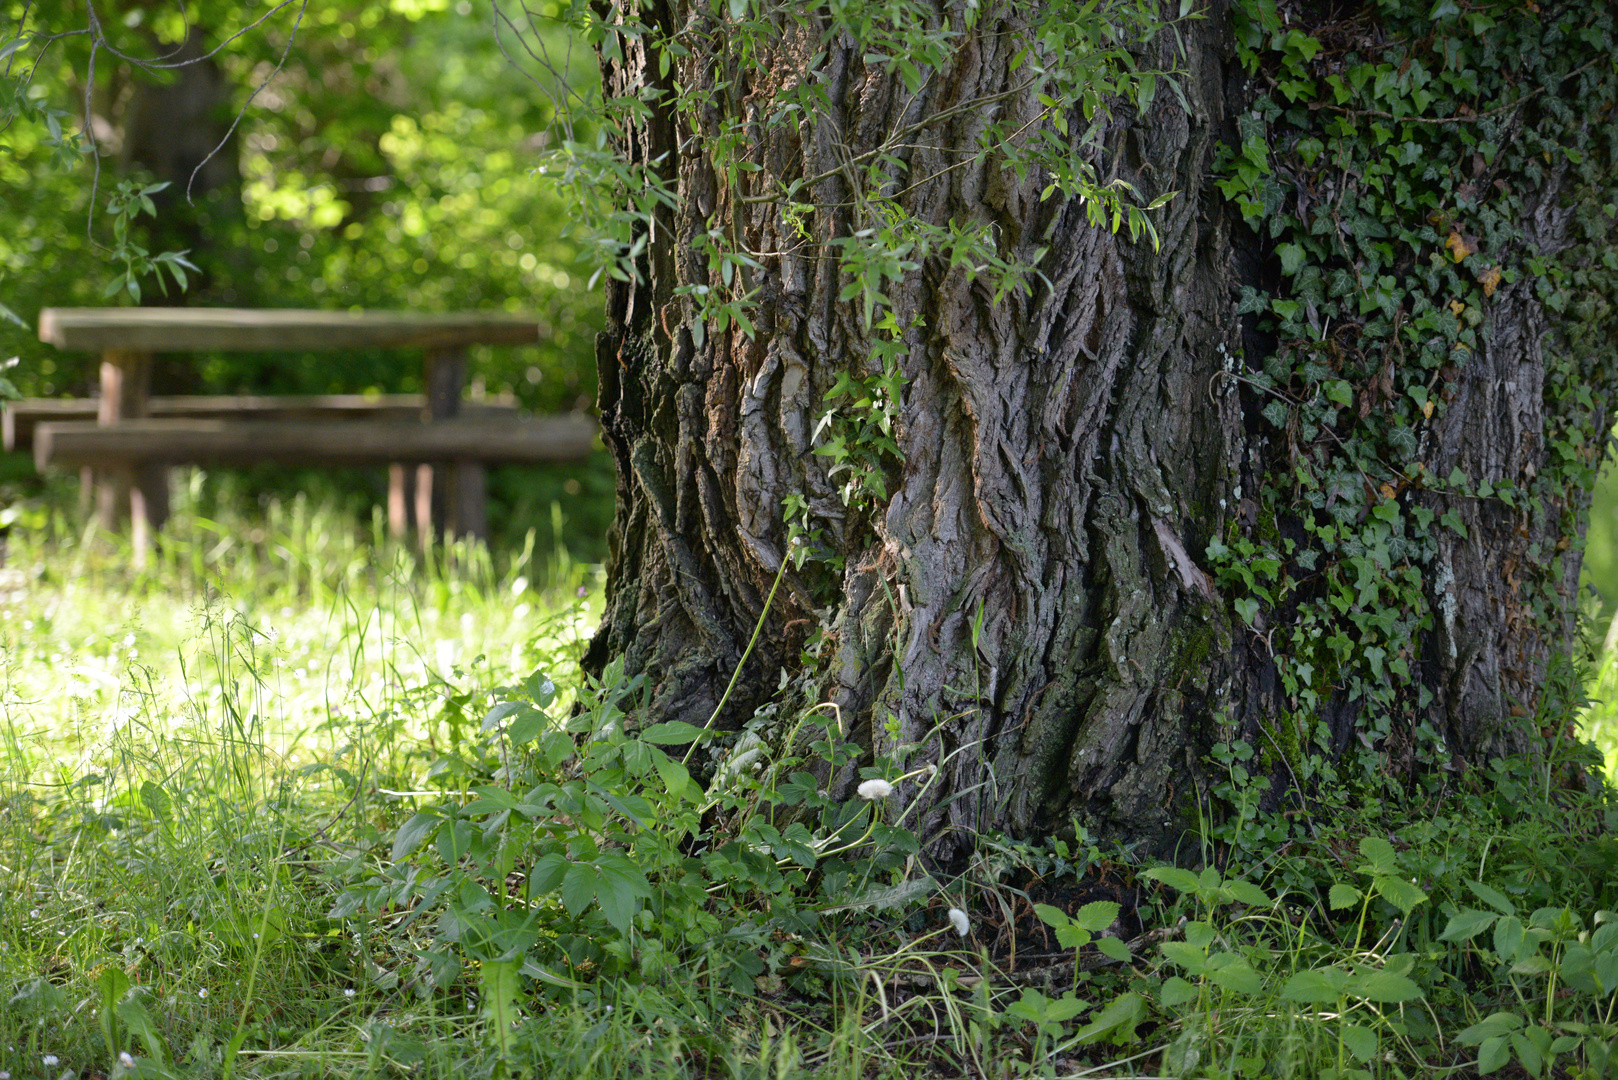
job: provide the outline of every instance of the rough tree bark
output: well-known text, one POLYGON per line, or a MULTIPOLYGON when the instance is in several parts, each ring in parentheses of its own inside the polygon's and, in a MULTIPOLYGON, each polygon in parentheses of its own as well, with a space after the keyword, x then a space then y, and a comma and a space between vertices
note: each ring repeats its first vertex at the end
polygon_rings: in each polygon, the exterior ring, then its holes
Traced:
MULTIPOLYGON (((1180 192, 1155 218, 1162 248, 1090 225, 1078 201, 1041 200, 1042 177, 1020 178, 970 150, 991 115, 1038 125, 1039 103, 1018 92, 1012 57, 1033 4, 996 7, 917 94, 839 38, 815 62, 812 35, 788 27, 757 75, 733 70, 724 92, 746 118, 756 171, 725 183, 696 135, 669 108, 679 93, 715 80, 715 58, 698 49, 663 75, 644 38, 624 41, 623 60, 603 65, 610 92, 638 94, 652 106, 620 147, 629 160, 657 169, 679 194, 678 208, 659 210, 637 281, 608 283, 609 328, 599 341, 602 422, 620 474, 605 617, 587 659, 597 670, 613 656, 647 677, 657 717, 705 724, 742 657, 787 546, 782 501, 802 494, 847 562, 831 584, 788 568, 758 644, 717 724, 734 729, 805 665, 803 646, 818 626, 830 641, 806 693, 836 703, 855 736, 879 754, 916 742, 912 759, 945 763, 923 830, 933 841, 955 829, 1051 834, 1075 822, 1097 832, 1163 842, 1181 833, 1208 792, 1208 747, 1235 736, 1263 745, 1286 710, 1263 612, 1248 626, 1221 592, 1204 551, 1212 539, 1256 527, 1258 488, 1278 452, 1259 400, 1238 377, 1277 345, 1237 313, 1241 286, 1274 284, 1273 253, 1212 186, 1218 143, 1238 142, 1235 120, 1256 92, 1235 62, 1231 10, 1218 0, 1201 17, 1157 38, 1141 61, 1179 69, 1184 99, 1162 92, 1144 115, 1122 107, 1094 158, 1104 179, 1127 179, 1146 198, 1180 192), (889 501, 864 517, 844 507, 813 432, 840 371, 869 372, 869 337, 834 259, 806 257, 852 231, 846 165, 897 130, 936 118, 904 151, 900 204, 923 222, 993 221, 1007 257, 1039 262, 1031 294, 1004 296, 934 258, 889 292, 906 347, 897 438, 904 461, 889 473, 889 501), (690 301, 674 290, 709 278, 694 241, 719 222, 762 257, 753 339, 735 330, 692 338, 690 301), (793 126, 765 123, 770 96, 806 78, 825 88, 827 112, 793 126), (817 176, 804 244, 763 193, 772 182, 817 176)), ((1401 494, 1467 526, 1441 540, 1422 583, 1436 618, 1412 648, 1412 683, 1432 692, 1401 721, 1432 724, 1460 760, 1531 745, 1512 714, 1533 712, 1551 655, 1568 647, 1577 547, 1556 559, 1567 522, 1429 490, 1401 494), (1514 574, 1533 563, 1560 576, 1564 603, 1552 633, 1525 617, 1514 574)), ((1523 480, 1546 466, 1543 335, 1549 321, 1529 279, 1501 288, 1488 312, 1487 343, 1452 380, 1453 399, 1426 430, 1421 452, 1432 474, 1523 480)), ((1321 710, 1337 752, 1362 739, 1390 758, 1408 747, 1399 730, 1363 737, 1361 701, 1328 684, 1321 710)), ((1529 243, 1554 250, 1568 219, 1554 170, 1539 184, 1529 243)), ((666 33, 725 34, 708 6, 672 2, 644 14, 666 33)))

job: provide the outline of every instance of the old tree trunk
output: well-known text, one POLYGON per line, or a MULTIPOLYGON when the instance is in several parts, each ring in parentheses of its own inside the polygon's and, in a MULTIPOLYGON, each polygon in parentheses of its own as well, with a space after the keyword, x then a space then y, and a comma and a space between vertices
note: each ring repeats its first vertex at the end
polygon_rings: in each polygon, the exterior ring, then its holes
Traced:
POLYGON ((714 726, 779 735, 766 716, 831 701, 847 730, 876 757, 915 771, 899 795, 924 800, 927 841, 987 828, 1046 836, 1070 827, 1159 841, 1192 824, 1220 786, 1273 806, 1355 784, 1440 782, 1499 752, 1544 752, 1573 634, 1582 517, 1610 397, 1614 48, 1607 6, 1584 3, 1410 4, 1198 2, 1195 17, 1152 28, 1114 3, 1111 18, 1144 85, 1091 14, 1056 4, 690 5, 677 1, 612 14, 602 55, 609 96, 633 101, 616 149, 647 177, 626 279, 609 282, 609 329, 599 342, 602 423, 620 475, 606 613, 587 660, 644 675, 655 715, 705 725, 742 664, 714 726), (1162 244, 1092 217, 1109 182, 1132 184, 1136 206, 1173 193, 1150 217, 1162 244), (1053 181, 1051 147, 1094 170, 1088 193, 1053 181))

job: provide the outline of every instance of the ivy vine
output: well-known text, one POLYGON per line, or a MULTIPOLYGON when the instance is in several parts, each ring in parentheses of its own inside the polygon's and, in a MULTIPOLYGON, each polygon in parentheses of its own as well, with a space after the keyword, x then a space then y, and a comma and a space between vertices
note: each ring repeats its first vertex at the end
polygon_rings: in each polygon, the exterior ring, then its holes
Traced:
POLYGON ((1432 693, 1412 672, 1437 617, 1430 596, 1445 593, 1436 537, 1466 529, 1451 500, 1482 499, 1559 539, 1556 550, 1531 549, 1517 572, 1520 596, 1539 633, 1558 640, 1568 606, 1560 560, 1581 536, 1578 519, 1606 441, 1604 408, 1616 379, 1607 359, 1618 270, 1614 239, 1618 129, 1614 18, 1606 5, 1489 0, 1376 0, 1335 21, 1305 28, 1287 20, 1274 0, 1240 0, 1235 14, 1239 59, 1260 89, 1220 162, 1220 185, 1267 253, 1269 280, 1243 290, 1238 312, 1275 345, 1263 356, 1229 358, 1223 392, 1238 395, 1266 438, 1256 489, 1239 493, 1228 531, 1206 550, 1236 614, 1272 655, 1286 704, 1282 727, 1256 748, 1228 742, 1217 749, 1236 780, 1224 793, 1253 817, 1255 802, 1240 791, 1283 768, 1301 785, 1376 782, 1391 755, 1406 782, 1449 761, 1444 739, 1429 720, 1432 693), (1563 317, 1545 339, 1548 464, 1536 473, 1493 481, 1432 469, 1433 434, 1485 334, 1497 290, 1526 279, 1545 308, 1563 317), (1568 247, 1536 252, 1524 233, 1534 194, 1554 174, 1573 219, 1568 247), (1331 695, 1345 695, 1359 712, 1360 747, 1332 747, 1321 707, 1331 695))

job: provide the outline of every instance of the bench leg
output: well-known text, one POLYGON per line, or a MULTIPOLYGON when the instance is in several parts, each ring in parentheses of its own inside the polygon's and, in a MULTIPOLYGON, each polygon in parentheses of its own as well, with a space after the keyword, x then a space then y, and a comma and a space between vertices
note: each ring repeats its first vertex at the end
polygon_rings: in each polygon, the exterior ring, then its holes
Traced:
POLYGON ((446 495, 446 533, 487 541, 486 492, 486 474, 482 463, 462 461, 445 469, 453 481, 446 495))
POLYGON ((413 524, 413 509, 415 485, 415 469, 407 465, 397 463, 389 465, 389 479, 387 508, 390 538, 402 541, 408 534, 413 524))
MULTIPOLYGON (((102 526, 110 530, 117 528, 127 516, 131 519, 136 565, 143 565, 152 532, 161 527, 169 512, 167 469, 163 466, 143 463, 109 470, 97 478, 95 499, 97 514, 102 526)), ((104 351, 100 371, 100 400, 98 406, 98 423, 105 426, 148 415, 151 355, 145 352, 109 349, 104 351)))
POLYGON ((432 465, 423 464, 416 466, 415 473, 414 507, 415 521, 419 545, 424 552, 430 550, 434 540, 434 520, 433 507, 434 469, 432 465))

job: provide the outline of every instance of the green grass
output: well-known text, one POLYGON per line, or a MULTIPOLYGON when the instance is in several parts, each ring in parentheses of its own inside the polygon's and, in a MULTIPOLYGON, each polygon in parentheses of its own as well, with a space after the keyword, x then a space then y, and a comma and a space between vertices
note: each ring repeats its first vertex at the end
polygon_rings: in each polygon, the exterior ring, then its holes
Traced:
MULTIPOLYGON (((558 550, 494 556, 466 545, 419 558, 337 507, 271 502, 260 514, 204 517, 192 486, 150 571, 134 574, 122 543, 37 506, 17 513, 0 579, 0 1071, 15 1077, 633 1076, 644 1077, 1400 1077, 1469 1070, 1480 1055, 1530 1062, 1539 1042, 1593 1077, 1617 1031, 1612 989, 1588 974, 1618 955, 1618 813, 1599 797, 1561 790, 1555 769, 1493 762, 1486 783, 1447 785, 1397 804, 1366 797, 1300 829, 1284 855, 1242 868, 1212 839, 1190 869, 1158 866, 1086 839, 1030 844, 986 835, 965 864, 941 868, 918 856, 898 795, 839 799, 817 789, 816 761, 851 761, 834 714, 769 712, 739 735, 707 742, 638 712, 641 687, 615 670, 591 684, 577 662, 599 610, 599 573, 558 550), (1141 889, 1134 953, 1109 937, 1124 912, 1106 881, 1141 889), (684 759, 719 766, 707 781, 686 771, 684 759)), ((1592 693, 1618 700, 1612 647, 1592 693)), ((897 781, 904 768, 876 761, 861 776, 897 781)), ((1591 710, 1591 731, 1611 742, 1610 718, 1591 710)))

